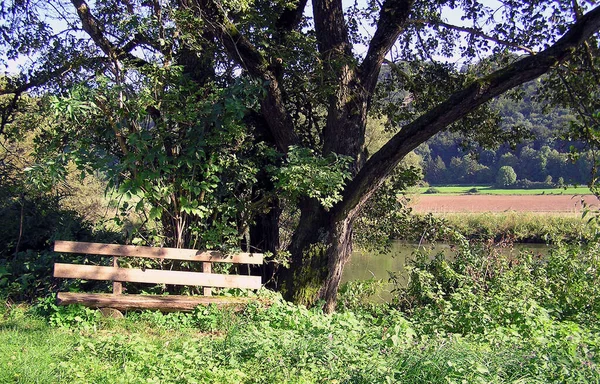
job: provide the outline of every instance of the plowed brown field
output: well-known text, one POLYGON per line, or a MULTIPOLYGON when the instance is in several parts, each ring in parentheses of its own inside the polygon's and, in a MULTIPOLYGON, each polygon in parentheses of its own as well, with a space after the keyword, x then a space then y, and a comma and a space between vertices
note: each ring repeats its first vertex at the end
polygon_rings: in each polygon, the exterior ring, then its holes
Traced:
POLYGON ((420 195, 413 205, 414 212, 428 213, 483 212, 499 212, 508 211, 531 212, 568 213, 577 213, 582 211, 582 200, 589 204, 597 207, 599 202, 594 195, 579 196, 557 195, 478 195, 420 195))

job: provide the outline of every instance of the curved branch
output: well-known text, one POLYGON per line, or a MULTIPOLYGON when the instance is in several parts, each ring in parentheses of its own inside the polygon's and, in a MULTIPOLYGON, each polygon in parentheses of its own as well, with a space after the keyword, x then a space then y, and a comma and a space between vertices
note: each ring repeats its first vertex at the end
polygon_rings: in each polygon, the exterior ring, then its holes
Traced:
POLYGON ((127 60, 138 68, 149 64, 148 62, 131 54, 129 51, 116 46, 106 38, 98 21, 92 14, 89 7, 85 1, 81 0, 70 0, 76 9, 84 30, 92 39, 96 44, 107 56, 113 60, 127 60))
POLYGON ((493 36, 487 34, 477 28, 469 27, 458 26, 451 24, 438 20, 430 20, 412 19, 409 23, 420 25, 431 25, 438 26, 455 31, 467 33, 493 42, 502 45, 514 48, 525 52, 532 55, 536 55, 536 52, 530 48, 524 46, 517 43, 506 40, 493 36))
POLYGON ((517 86, 541 76, 572 55, 578 47, 600 29, 600 6, 588 13, 572 26, 566 34, 550 47, 534 56, 529 56, 472 83, 465 88, 453 94, 448 99, 403 128, 377 152, 369 159, 357 175, 345 188, 342 201, 335 207, 336 214, 354 216, 378 188, 406 154, 431 137, 474 110, 487 101, 517 86))

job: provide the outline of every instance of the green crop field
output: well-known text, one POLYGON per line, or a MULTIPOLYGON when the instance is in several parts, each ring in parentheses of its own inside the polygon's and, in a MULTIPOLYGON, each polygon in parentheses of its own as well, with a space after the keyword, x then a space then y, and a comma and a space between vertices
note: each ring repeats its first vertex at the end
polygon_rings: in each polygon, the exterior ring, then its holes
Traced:
POLYGON ((587 195, 592 194, 590 190, 587 186, 562 188, 546 189, 500 189, 490 186, 466 185, 452 185, 448 186, 439 186, 423 187, 419 189, 419 193, 426 193, 427 190, 431 188, 435 188, 439 194, 466 194, 475 188, 479 194, 500 195, 540 195, 544 194, 549 195, 587 195))

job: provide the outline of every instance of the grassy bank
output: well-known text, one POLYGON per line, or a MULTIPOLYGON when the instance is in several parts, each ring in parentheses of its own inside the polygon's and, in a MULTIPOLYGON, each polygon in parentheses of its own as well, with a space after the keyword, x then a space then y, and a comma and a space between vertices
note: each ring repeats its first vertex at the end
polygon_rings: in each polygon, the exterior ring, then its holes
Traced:
POLYGON ((435 190, 440 194, 466 194, 471 193, 475 188, 478 194, 501 195, 540 195, 544 194, 549 195, 587 195, 591 194, 589 187, 579 187, 536 189, 499 189, 492 186, 482 186, 472 185, 468 186, 464 185, 455 185, 453 186, 438 186, 424 187, 419 189, 419 193, 425 193, 431 188, 435 190))
POLYGON ((521 212, 488 213, 449 213, 437 216, 445 221, 446 225, 467 237, 473 239, 493 239, 497 240, 508 239, 517 242, 529 242, 544 243, 554 241, 572 241, 578 239, 590 239, 595 235, 596 227, 589 225, 587 218, 583 218, 579 215, 557 215, 521 212))
POLYGON ((0 382, 5 383, 422 383, 587 383, 600 381, 600 302, 598 245, 559 248, 542 261, 528 254, 519 255, 519 262, 492 249, 459 241, 453 257, 423 255, 412 264, 409 285, 398 291, 393 304, 364 305, 365 290, 347 289, 337 313, 328 315, 284 302, 279 295, 265 292, 272 305, 252 304, 240 313, 201 307, 192 313, 131 312, 123 319, 102 319, 95 311, 78 307, 55 307, 50 297, 34 307, 4 305, 0 311, 0 382))
POLYGON ((597 224, 588 222, 588 217, 583 218, 578 214, 554 214, 527 212, 513 212, 457 213, 433 214, 415 214, 411 217, 410 230, 394 233, 394 239, 410 242, 418 242, 432 239, 452 242, 452 239, 445 239, 442 233, 447 232, 457 232, 469 239, 482 240, 508 241, 526 243, 549 243, 583 241, 589 241, 595 238, 599 229, 597 224), (439 230, 445 227, 444 231, 439 230))
POLYGON ((329 382, 347 383, 502 382, 562 382, 566 378, 582 383, 600 379, 597 361, 587 355, 596 351, 600 338, 599 333, 574 325, 550 323, 548 333, 537 335, 550 338, 543 342, 518 337, 507 330, 486 338, 451 334, 420 334, 399 312, 389 311, 380 317, 360 313, 346 312, 328 316, 280 303, 269 309, 253 309, 233 319, 221 313, 215 313, 210 331, 194 320, 191 325, 154 312, 118 321, 98 320, 86 327, 58 328, 49 326, 44 320, 13 309, 8 309, 0 323, 0 382, 5 383, 322 383, 329 382))

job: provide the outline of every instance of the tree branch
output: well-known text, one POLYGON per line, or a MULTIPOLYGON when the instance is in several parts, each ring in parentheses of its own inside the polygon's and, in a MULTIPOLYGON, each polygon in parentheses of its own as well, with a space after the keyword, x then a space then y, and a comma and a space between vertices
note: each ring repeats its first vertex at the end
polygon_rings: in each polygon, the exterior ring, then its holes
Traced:
POLYGON ((278 33, 279 37, 286 33, 294 30, 299 27, 299 25, 302 19, 302 16, 308 0, 298 0, 296 7, 291 9, 285 9, 281 14, 275 24, 275 27, 278 33))
POLYGON ((342 201, 334 208, 336 214, 353 216, 381 185, 405 155, 422 143, 477 108, 487 101, 513 88, 543 75, 572 55, 577 48, 600 29, 600 6, 588 13, 572 26, 566 34, 547 49, 533 56, 529 56, 478 80, 452 95, 448 99, 403 128, 377 152, 371 157, 357 175, 345 188, 342 201))
POLYGON ((404 26, 408 18, 414 0, 386 0, 381 6, 377 29, 370 43, 366 56, 359 69, 362 85, 372 93, 375 87, 384 58, 396 41, 404 26))
POLYGON ((53 79, 58 79, 70 72, 87 64, 91 64, 105 60, 105 58, 80 58, 74 59, 70 62, 51 71, 47 72, 40 71, 26 81, 18 82, 7 79, 7 84, 0 88, 0 96, 5 95, 13 95, 11 102, 2 110, 0 118, 0 134, 9 122, 12 113, 17 110, 17 103, 22 94, 32 89, 46 84, 53 79))
POLYGON ((0 88, 0 95, 4 95, 11 94, 19 95, 31 89, 45 84, 52 79, 60 77, 74 69, 80 67, 81 64, 77 65, 72 62, 65 64, 62 66, 49 72, 40 72, 31 78, 26 82, 24 82, 19 85, 11 86, 10 81, 4 88, 0 88))
POLYGON ((431 25, 443 27, 447 29, 454 30, 460 32, 464 32, 496 43, 502 45, 514 48, 528 53, 532 55, 536 55, 536 52, 530 48, 524 46, 516 43, 493 36, 488 35, 479 29, 470 27, 465 27, 453 25, 439 20, 430 20, 412 19, 409 23, 420 25, 431 25))
POLYGON ((101 50, 112 60, 127 60, 135 66, 140 67, 150 64, 144 60, 133 55, 127 50, 116 46, 106 38, 98 21, 92 14, 89 7, 85 1, 81 0, 70 0, 76 9, 84 30, 92 39, 101 50))
POLYGON ((313 11, 316 35, 318 43, 318 48, 324 59, 332 57, 352 57, 352 52, 341 0, 312 0, 313 11))
POLYGON ((368 95, 363 91, 363 87, 357 79, 357 71, 342 6, 342 0, 312 0, 313 11, 318 48, 323 64, 323 72, 324 84, 328 89, 329 95, 326 124, 323 130, 323 154, 335 153, 351 156, 356 159, 350 170, 354 173, 362 166, 364 147, 364 132, 368 95))
POLYGON ((286 152, 290 146, 298 144, 299 140, 294 130, 294 123, 284 104, 283 93, 276 75, 270 70, 269 61, 264 56, 237 28, 225 14, 222 8, 210 0, 204 6, 200 0, 192 0, 195 10, 203 19, 209 29, 222 44, 230 57, 250 73, 254 77, 261 80, 265 85, 267 94, 261 101, 261 110, 267 122, 276 144, 281 151, 286 152))

